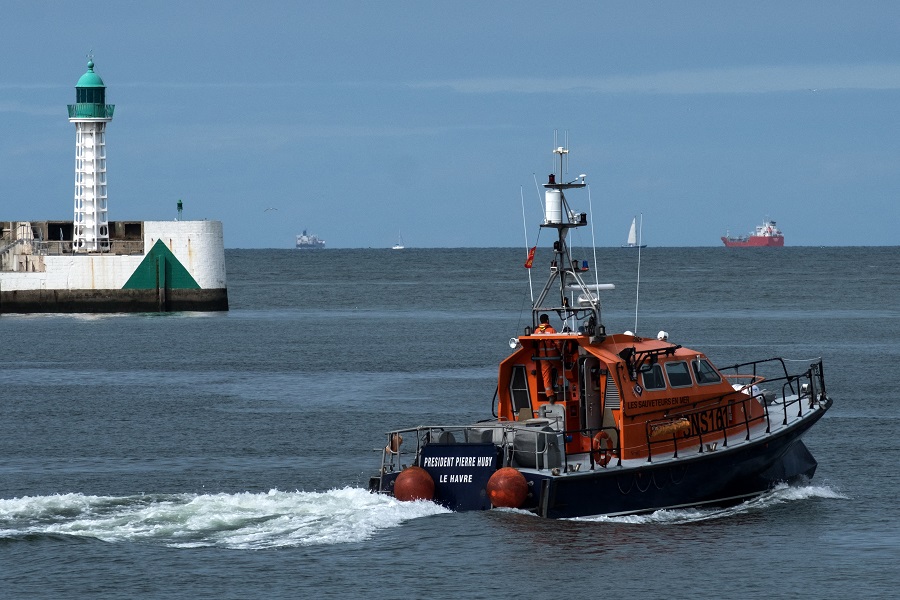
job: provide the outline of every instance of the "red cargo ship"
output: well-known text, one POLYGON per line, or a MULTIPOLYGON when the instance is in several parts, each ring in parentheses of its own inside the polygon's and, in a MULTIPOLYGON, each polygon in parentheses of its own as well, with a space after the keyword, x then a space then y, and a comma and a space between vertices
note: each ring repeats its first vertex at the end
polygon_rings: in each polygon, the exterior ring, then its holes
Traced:
POLYGON ((776 226, 775 221, 767 220, 762 225, 757 226, 755 231, 745 236, 730 236, 727 234, 721 238, 726 247, 784 247, 784 238, 783 234, 776 226))

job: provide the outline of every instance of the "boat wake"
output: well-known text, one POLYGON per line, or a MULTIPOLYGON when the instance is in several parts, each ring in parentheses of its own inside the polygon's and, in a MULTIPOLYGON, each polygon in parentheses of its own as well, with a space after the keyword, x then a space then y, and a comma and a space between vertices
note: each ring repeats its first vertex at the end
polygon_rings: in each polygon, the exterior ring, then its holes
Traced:
POLYGON ((389 496, 372 494, 363 489, 347 487, 323 492, 282 492, 199 495, 193 494, 144 495, 119 497, 90 496, 76 493, 0 500, 0 540, 33 539, 34 535, 87 537, 109 542, 143 542, 181 548, 216 547, 235 549, 258 549, 363 542, 380 530, 395 527, 411 519, 449 512, 436 504, 425 502, 402 503, 389 496))
POLYGON ((834 499, 847 499, 847 496, 827 486, 806 485, 798 486, 779 484, 768 492, 731 507, 723 508, 695 508, 658 510, 648 514, 612 517, 604 516, 575 518, 571 520, 633 524, 683 524, 730 517, 762 511, 787 503, 817 498, 834 499))
MULTIPOLYGON (((281 492, 198 495, 194 494, 162 494, 115 497, 85 495, 77 493, 0 500, 0 541, 33 540, 35 536, 59 538, 92 538, 112 543, 140 542, 180 548, 218 547, 232 549, 254 549, 341 544, 367 541, 379 531, 396 527, 412 519, 451 512, 437 504, 425 501, 401 502, 390 496, 370 493, 364 489, 347 487, 323 492, 281 492)), ((614 517, 578 517, 574 521, 634 524, 682 524, 729 517, 768 509, 782 504, 816 498, 843 499, 848 497, 826 486, 794 486, 782 485, 763 495, 729 508, 659 510, 649 514, 614 517)), ((505 512, 532 513, 513 509, 500 509, 505 512)))

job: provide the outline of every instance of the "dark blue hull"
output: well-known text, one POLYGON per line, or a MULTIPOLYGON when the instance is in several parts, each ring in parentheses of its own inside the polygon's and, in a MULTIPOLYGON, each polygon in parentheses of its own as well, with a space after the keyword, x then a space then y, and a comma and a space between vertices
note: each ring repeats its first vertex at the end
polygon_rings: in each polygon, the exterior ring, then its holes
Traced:
POLYGON ((705 452, 703 458, 657 464, 649 463, 644 467, 623 469, 612 466, 600 472, 554 477, 535 477, 529 473, 525 474, 537 492, 526 507, 548 518, 564 518, 595 515, 633 514, 661 509, 712 504, 725 504, 762 493, 781 481, 788 481, 801 477, 813 477, 817 463, 800 439, 793 438, 780 443, 771 439, 762 450, 754 445, 736 452, 705 452))

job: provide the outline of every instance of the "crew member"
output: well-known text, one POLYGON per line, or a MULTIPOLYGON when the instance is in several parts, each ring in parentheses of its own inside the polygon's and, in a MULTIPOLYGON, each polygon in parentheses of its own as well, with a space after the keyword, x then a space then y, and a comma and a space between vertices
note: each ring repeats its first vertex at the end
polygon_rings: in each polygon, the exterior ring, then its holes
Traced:
MULTIPOLYGON (((555 403, 556 400, 552 373, 554 360, 558 361, 560 354, 558 342, 553 340, 547 340, 538 342, 538 356, 546 359, 540 361, 541 369, 545 393, 547 400, 551 403, 555 403)), ((549 324, 549 316, 545 313, 540 315, 539 319, 540 323, 538 328, 535 333, 539 335, 542 334, 553 334, 558 332, 549 324)))

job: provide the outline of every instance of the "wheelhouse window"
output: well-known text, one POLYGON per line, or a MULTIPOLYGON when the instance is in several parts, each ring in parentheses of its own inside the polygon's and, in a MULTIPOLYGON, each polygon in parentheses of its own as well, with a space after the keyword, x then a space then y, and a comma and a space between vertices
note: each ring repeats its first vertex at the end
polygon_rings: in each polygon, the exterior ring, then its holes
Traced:
POLYGON ((641 371, 644 389, 651 390, 665 389, 666 385, 661 366, 659 364, 655 364, 648 370, 643 370, 641 371))
POLYGON ((523 409, 531 407, 526 371, 524 366, 520 365, 514 366, 510 385, 510 394, 513 406, 513 412, 517 414, 523 409))
POLYGON ((721 378, 714 368, 706 359, 700 359, 692 362, 695 377, 699 385, 705 385, 717 383, 721 382, 721 378))
POLYGON ((665 364, 666 375, 672 388, 692 386, 693 382, 688 369, 686 362, 681 361, 679 362, 670 362, 665 364))

